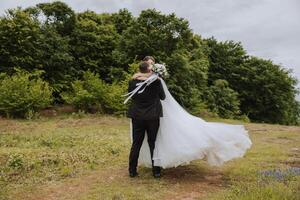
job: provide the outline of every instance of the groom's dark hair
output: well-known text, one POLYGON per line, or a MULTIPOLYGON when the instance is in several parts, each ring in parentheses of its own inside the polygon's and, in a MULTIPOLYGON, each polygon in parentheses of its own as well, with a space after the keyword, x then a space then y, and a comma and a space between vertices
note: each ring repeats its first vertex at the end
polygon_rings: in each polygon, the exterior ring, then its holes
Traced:
POLYGON ((141 73, 147 73, 149 70, 148 71, 149 65, 147 62, 141 62, 139 66, 139 69, 141 73))

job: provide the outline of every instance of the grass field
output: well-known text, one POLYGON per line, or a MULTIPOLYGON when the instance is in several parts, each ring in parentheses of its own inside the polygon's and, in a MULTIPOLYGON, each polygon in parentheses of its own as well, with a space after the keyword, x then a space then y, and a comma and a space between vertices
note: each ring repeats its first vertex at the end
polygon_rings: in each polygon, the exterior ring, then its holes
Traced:
POLYGON ((128 156, 130 147, 129 122, 127 118, 96 115, 63 115, 55 117, 30 120, 12 120, 0 119, 0 199, 7 200, 14 199, 32 199, 36 200, 47 199, 81 199, 86 200, 107 199, 178 199, 263 200, 269 199, 280 200, 300 199, 300 147, 300 127, 263 124, 246 123, 232 120, 206 119, 208 121, 220 121, 245 125, 249 132, 253 145, 244 157, 227 162, 221 167, 211 167, 203 160, 194 161, 189 165, 163 170, 161 179, 154 179, 151 175, 151 169, 139 167, 140 177, 133 179, 128 176, 128 156))

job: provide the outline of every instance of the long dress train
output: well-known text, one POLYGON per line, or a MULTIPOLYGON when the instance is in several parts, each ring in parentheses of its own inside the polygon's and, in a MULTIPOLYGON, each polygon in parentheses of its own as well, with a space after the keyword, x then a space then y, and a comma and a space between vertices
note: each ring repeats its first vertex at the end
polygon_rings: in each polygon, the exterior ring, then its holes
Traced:
MULTIPOLYGON (((208 164, 214 166, 221 166, 224 162, 234 158, 243 157, 247 150, 251 147, 252 143, 249 137, 248 132, 243 125, 235 125, 218 122, 208 122, 198 117, 191 115, 183 108, 177 102, 170 93, 165 83, 162 78, 161 80, 166 96, 165 100, 161 100, 163 111, 163 117, 160 118, 160 124, 155 145, 153 158, 155 166, 160 166, 163 168, 169 168, 189 164, 191 160, 203 159, 207 160, 208 164)), ((147 141, 147 134, 145 134, 138 161, 138 165, 142 165, 148 167, 152 167, 151 162, 150 150, 147 141)), ((131 129, 132 131, 132 124, 130 124, 131 129)), ((132 133, 131 135, 131 142, 132 140, 132 133)))

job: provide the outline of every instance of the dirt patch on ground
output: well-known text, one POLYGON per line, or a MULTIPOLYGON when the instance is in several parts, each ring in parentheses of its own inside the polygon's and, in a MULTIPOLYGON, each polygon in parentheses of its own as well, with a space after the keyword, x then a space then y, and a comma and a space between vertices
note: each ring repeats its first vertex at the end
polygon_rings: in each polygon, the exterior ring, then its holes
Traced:
POLYGON ((38 123, 32 123, 31 121, 21 120, 14 120, 3 118, 1 118, 0 121, 0 134, 3 133, 18 131, 26 131, 35 130, 40 127, 38 123))
MULTIPOLYGON (((37 187, 34 191, 17 194, 17 199, 28 200, 75 200, 83 197, 98 184, 102 182, 109 183, 113 181, 127 181, 126 179, 133 181, 128 175, 127 168, 123 167, 124 168, 112 169, 98 170, 76 178, 72 178, 59 182, 50 183, 37 187)), ((208 192, 216 191, 224 187, 224 181, 222 180, 223 172, 216 170, 211 170, 208 172, 203 171, 196 166, 180 166, 176 168, 164 169, 162 172, 161 180, 167 182, 170 187, 169 191, 163 199, 169 200, 180 199, 188 200, 206 196, 208 192)), ((136 177, 139 179, 143 177, 136 177)), ((143 176, 143 174, 139 175, 143 176)))
POLYGON ((102 170, 94 171, 82 176, 74 178, 70 178, 60 182, 54 182, 39 186, 32 192, 24 193, 17 194, 17 199, 28 200, 74 200, 79 199, 85 195, 95 184, 105 181, 106 182, 114 179, 118 177, 121 177, 125 169, 114 169, 112 174, 111 171, 113 170, 102 170))
POLYGON ((197 198, 205 197, 209 193, 219 190, 225 187, 225 183, 223 179, 222 180, 223 175, 221 171, 215 169, 205 170, 193 165, 188 166, 181 166, 164 170, 163 178, 168 181, 170 186, 173 187, 170 192, 170 193, 166 195, 164 199, 169 200, 173 200, 180 199, 189 200, 197 198))

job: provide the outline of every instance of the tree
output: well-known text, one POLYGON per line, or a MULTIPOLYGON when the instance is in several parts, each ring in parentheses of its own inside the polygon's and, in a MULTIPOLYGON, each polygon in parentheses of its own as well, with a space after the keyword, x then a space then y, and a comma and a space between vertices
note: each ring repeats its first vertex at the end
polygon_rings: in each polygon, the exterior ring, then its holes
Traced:
POLYGON ((219 80, 215 80, 212 86, 210 86, 206 93, 206 96, 205 96, 208 107, 211 111, 217 113, 220 117, 227 118, 232 118, 240 114, 239 104, 240 104, 238 97, 238 93, 233 90, 229 87, 228 88, 228 83, 226 80, 218 79, 219 80))
POLYGON ((41 45, 43 52, 40 57, 40 63, 42 64, 42 68, 45 72, 42 76, 44 80, 48 81, 53 89, 56 102, 61 102, 60 92, 70 89, 70 82, 75 79, 79 76, 79 72, 74 65, 74 58, 71 52, 71 48, 69 44, 69 40, 57 33, 53 27, 44 24, 41 31, 42 35, 41 36, 41 45))
MULTIPOLYGON (((209 62, 210 62, 208 78, 208 85, 212 85, 214 81, 218 79, 222 79, 227 80, 231 88, 235 88, 235 86, 240 86, 240 82, 241 78, 245 75, 245 70, 244 64, 248 57, 248 56, 241 43, 232 41, 219 42, 214 38, 210 38, 205 40, 209 48, 208 53, 209 62)), ((240 90, 235 90, 238 91, 240 90)))
POLYGON ((70 82, 76 78, 79 74, 77 70, 74 65, 74 58, 70 51, 71 49, 69 43, 70 40, 69 35, 73 32, 76 22, 75 14, 73 10, 66 4, 62 2, 57 1, 50 3, 40 3, 33 7, 26 8, 24 11, 30 14, 33 18, 39 19, 40 23, 40 33, 41 37, 39 43, 42 51, 38 59, 42 67, 41 67, 46 73, 42 75, 44 79, 48 81, 54 90, 55 102, 61 102, 60 92, 69 88, 70 88, 70 82))
POLYGON ((74 11, 66 4, 62 2, 58 1, 55 1, 51 3, 41 3, 36 5, 36 7, 40 9, 46 18, 45 24, 55 27, 56 31, 63 36, 69 35, 73 30, 75 26, 76 19, 74 11))
POLYGON ((30 71, 36 68, 41 68, 40 57, 42 53, 41 42, 40 24, 37 18, 32 17, 30 14, 18 8, 19 9, 11 9, 7 11, 5 16, 0 18, 0 72, 6 72, 12 74, 14 71, 13 67, 20 67, 26 70, 30 71))
POLYGON ((117 66, 122 66, 124 70, 128 71, 128 63, 132 63, 135 59, 139 60, 148 55, 154 56, 157 62, 164 62, 167 66, 170 74, 170 78, 167 81, 171 92, 180 103, 187 108, 191 108, 197 103, 202 101, 202 92, 206 87, 208 64, 207 56, 205 54, 204 47, 205 45, 200 36, 194 35, 189 27, 189 22, 181 18, 179 18, 173 13, 169 15, 165 15, 154 9, 148 9, 143 11, 142 11, 138 18, 132 22, 132 26, 123 31, 118 47, 113 53, 117 66))
POLYGON ((296 101, 295 97, 298 92, 296 88, 297 83, 297 79, 291 76, 289 71, 279 65, 274 64, 269 60, 260 59, 252 56, 245 64, 246 68, 248 68, 248 76, 244 82, 245 90, 240 91, 241 101, 241 108, 244 113, 248 113, 250 118, 256 121, 262 121, 270 123, 291 124, 296 124, 300 116, 300 111, 299 102, 296 101))
POLYGON ((118 34, 122 34, 124 30, 125 32, 130 26, 131 28, 133 21, 134 23, 134 18, 130 12, 126 9, 121 9, 117 12, 119 13, 113 13, 112 16, 112 20, 115 26, 116 30, 118 34))
POLYGON ((95 13, 91 11, 87 11, 77 15, 78 21, 72 34, 70 43, 72 46, 72 53, 75 59, 76 67, 80 73, 89 69, 93 72, 99 73, 102 79, 108 82, 112 82, 114 78, 112 74, 114 67, 113 66, 114 62, 112 56, 112 52, 116 47, 119 39, 119 35, 118 35, 114 26, 111 22, 107 20, 108 16, 106 15, 100 15, 95 13))
POLYGON ((180 49, 190 43, 193 35, 189 26, 188 22, 182 18, 177 18, 174 13, 169 15, 164 15, 154 9, 149 9, 147 10, 143 10, 139 16, 127 30, 123 32, 118 48, 119 55, 122 54, 123 65, 131 63, 135 58, 140 59, 147 55, 153 55, 158 61, 163 60, 170 56, 175 50, 180 49))
POLYGON ((248 56, 240 43, 236 43, 232 41, 218 42, 213 38, 210 38, 206 40, 209 50, 209 61, 210 63, 208 75, 208 82, 210 86, 215 80, 222 79, 226 80, 231 88, 238 93, 238 97, 240 101, 240 110, 252 120, 257 121, 263 121, 271 123, 292 124, 296 124, 299 117, 299 103, 294 99, 297 92, 296 86, 297 80, 291 76, 289 71, 286 70, 281 66, 273 64, 271 60, 266 60, 248 56))

